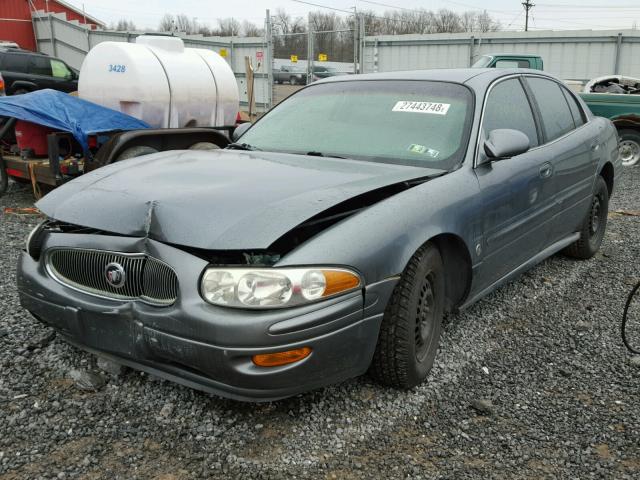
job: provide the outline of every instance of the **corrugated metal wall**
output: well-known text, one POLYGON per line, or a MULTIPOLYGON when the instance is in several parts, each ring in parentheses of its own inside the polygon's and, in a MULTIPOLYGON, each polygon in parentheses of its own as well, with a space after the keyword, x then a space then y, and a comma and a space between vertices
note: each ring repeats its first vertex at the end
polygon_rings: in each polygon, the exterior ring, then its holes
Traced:
POLYGON ((590 31, 502 32, 479 34, 456 34, 410 35, 366 37, 365 42, 363 64, 365 73, 416 69, 468 67, 480 55, 490 53, 527 53, 541 55, 544 61, 545 70, 564 79, 577 79, 584 80, 612 73, 640 77, 640 31, 635 30, 613 31, 590 31))
MULTIPOLYGON (((61 58, 74 68, 79 69, 88 51, 97 44, 106 41, 133 42, 141 32, 122 32, 98 30, 92 30, 76 21, 68 21, 64 15, 37 13, 33 17, 39 51, 61 58)), ((264 52, 261 68, 254 73, 254 86, 257 111, 265 111, 271 103, 271 88, 266 67, 271 61, 264 38, 244 38, 204 37, 200 35, 181 36, 188 47, 209 49, 220 53, 225 49, 226 58, 235 74, 239 87, 242 108, 247 108, 247 95, 245 57, 250 55, 255 69, 257 62, 257 52, 264 52)))

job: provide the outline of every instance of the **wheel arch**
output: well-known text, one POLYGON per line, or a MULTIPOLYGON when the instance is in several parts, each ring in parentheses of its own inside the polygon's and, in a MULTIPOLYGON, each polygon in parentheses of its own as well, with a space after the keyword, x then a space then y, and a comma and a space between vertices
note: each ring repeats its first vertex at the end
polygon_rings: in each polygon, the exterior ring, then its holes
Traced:
POLYGON ((604 180, 607 186, 609 197, 611 197, 613 193, 614 185, 614 168, 612 163, 609 161, 604 164, 599 173, 599 174, 604 180))
POLYGON ((450 312, 463 303, 470 291, 472 276, 472 262, 470 252, 464 240, 458 235, 451 233, 441 233, 429 239, 427 243, 431 243, 439 250, 443 263, 445 275, 445 311, 450 312))

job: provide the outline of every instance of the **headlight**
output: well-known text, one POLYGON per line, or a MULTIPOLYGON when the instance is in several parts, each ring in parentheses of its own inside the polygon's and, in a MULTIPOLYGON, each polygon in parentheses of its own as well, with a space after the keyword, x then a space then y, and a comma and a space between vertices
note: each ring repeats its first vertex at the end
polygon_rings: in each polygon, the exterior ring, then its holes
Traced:
POLYGON ((220 306, 261 309, 290 307, 309 303, 353 291, 361 287, 362 283, 358 274, 347 269, 339 268, 323 268, 318 268, 208 268, 204 273, 201 284, 202 296, 210 303, 220 306))

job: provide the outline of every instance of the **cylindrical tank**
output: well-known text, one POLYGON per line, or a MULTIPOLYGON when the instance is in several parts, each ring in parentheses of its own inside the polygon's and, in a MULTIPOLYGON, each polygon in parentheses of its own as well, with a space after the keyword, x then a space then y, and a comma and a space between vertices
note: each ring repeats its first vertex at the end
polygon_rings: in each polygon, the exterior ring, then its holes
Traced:
POLYGON ((201 126, 234 125, 239 106, 239 95, 237 83, 232 70, 223 58, 215 52, 203 49, 185 48, 182 40, 177 36, 138 36, 135 43, 113 42, 103 42, 91 49, 81 67, 77 94, 82 98, 136 117, 156 128, 171 128, 201 126))

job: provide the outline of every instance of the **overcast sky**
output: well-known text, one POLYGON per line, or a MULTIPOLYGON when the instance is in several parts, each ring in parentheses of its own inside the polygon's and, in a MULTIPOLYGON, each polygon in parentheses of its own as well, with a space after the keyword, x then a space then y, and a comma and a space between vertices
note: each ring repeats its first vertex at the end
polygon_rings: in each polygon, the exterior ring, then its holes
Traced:
MULTIPOLYGON (((274 11, 279 7, 283 8, 293 16, 306 16, 308 12, 323 9, 290 0, 177 0, 65 0, 81 8, 84 3, 86 12, 109 24, 123 18, 133 21, 138 28, 156 28, 164 13, 183 14, 197 18, 198 22, 214 26, 217 18, 233 17, 242 20, 246 19, 260 25, 264 23, 266 8, 274 11)), ((539 2, 534 0, 535 6, 531 11, 530 29, 630 29, 636 24, 640 29, 640 0, 543 0, 539 2)), ((382 0, 378 1, 350 0, 308 0, 312 3, 342 10, 362 9, 380 12, 391 10, 395 7, 408 9, 423 8, 434 10, 445 8, 460 12, 467 10, 486 10, 503 24, 503 28, 511 30, 524 29, 524 10, 521 4, 522 0, 462 0, 458 1, 430 0, 382 0)))

